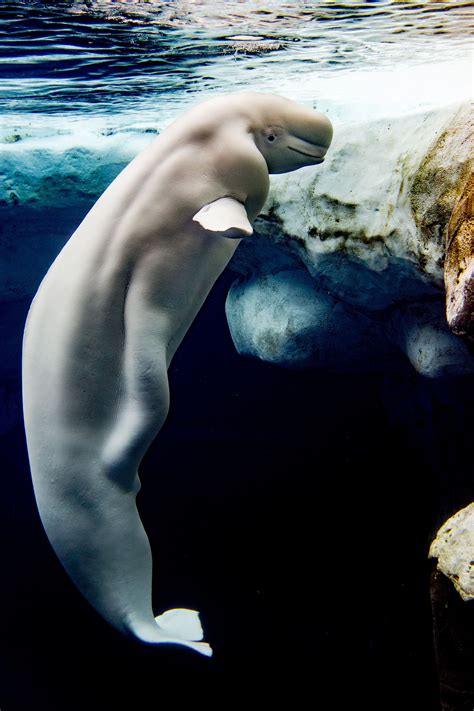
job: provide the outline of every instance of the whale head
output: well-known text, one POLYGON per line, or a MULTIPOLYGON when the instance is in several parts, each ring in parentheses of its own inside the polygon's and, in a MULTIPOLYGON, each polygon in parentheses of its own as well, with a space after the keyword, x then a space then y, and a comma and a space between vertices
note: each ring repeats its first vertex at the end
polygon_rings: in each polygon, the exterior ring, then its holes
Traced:
POLYGON ((269 173, 283 173, 293 171, 303 167, 322 163, 332 140, 333 132, 332 124, 325 114, 306 107, 294 101, 275 94, 246 91, 214 97, 200 103, 175 121, 167 131, 175 131, 178 146, 184 140, 191 142, 211 142, 216 141, 216 145, 230 146, 237 143, 243 134, 249 135, 266 162, 269 173))
POLYGON ((305 107, 288 99, 273 94, 247 94, 254 107, 254 122, 251 130, 257 147, 265 159, 269 173, 280 173, 289 172, 303 167, 322 163, 332 140, 333 132, 332 124, 325 114, 305 107))

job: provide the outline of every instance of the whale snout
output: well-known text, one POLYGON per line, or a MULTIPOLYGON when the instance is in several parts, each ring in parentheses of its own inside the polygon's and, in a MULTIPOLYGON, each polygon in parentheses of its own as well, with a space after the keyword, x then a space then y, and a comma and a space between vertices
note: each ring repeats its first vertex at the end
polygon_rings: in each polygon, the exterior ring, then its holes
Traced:
POLYGON ((331 144, 333 136, 333 127, 331 122, 327 116, 320 112, 315 112, 315 138, 314 142, 326 152, 331 144))
POLYGON ((297 128, 290 137, 288 144, 288 149, 305 157, 308 163, 316 165, 323 162, 333 137, 333 127, 326 115, 320 112, 315 111, 309 114, 305 123, 297 128))
POLYGON ((260 99, 262 107, 261 116, 252 131, 255 142, 266 161, 269 173, 282 173, 294 171, 304 167, 317 165, 323 162, 333 137, 333 128, 330 120, 324 113, 298 104, 291 100, 276 96, 261 95, 260 99))

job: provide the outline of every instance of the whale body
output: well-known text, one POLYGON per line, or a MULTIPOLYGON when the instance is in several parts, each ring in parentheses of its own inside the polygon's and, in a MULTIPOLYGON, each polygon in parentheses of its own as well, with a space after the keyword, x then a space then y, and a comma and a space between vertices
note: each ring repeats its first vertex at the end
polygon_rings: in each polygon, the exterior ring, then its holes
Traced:
POLYGON ((54 550, 73 582, 98 613, 117 629, 149 644, 180 644, 209 656, 213 652, 205 641, 197 611, 173 608, 156 617, 151 606, 152 560, 150 546, 136 507, 140 462, 165 421, 169 407, 168 366, 181 341, 213 285, 242 239, 252 235, 252 225, 268 195, 269 175, 321 163, 332 139, 332 127, 326 116, 277 95, 246 93, 217 97, 196 106, 172 123, 119 174, 91 209, 49 269, 33 301, 26 322, 23 346, 23 402, 28 451, 35 496, 42 523, 54 550))

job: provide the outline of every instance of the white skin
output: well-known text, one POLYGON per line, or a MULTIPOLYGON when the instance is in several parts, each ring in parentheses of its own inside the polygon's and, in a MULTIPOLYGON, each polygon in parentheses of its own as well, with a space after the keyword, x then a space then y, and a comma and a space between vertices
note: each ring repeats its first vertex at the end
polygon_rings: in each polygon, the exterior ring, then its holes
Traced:
POLYGON ((28 448, 36 499, 44 528, 58 556, 77 587, 101 615, 116 628, 145 642, 182 644, 209 656, 210 648, 203 639, 197 613, 180 609, 155 620, 151 602, 152 562, 150 547, 136 508, 139 463, 167 417, 169 401, 167 369, 176 350, 210 290, 261 209, 268 194, 269 172, 286 172, 321 163, 333 136, 330 122, 324 115, 274 95, 241 93, 204 102, 182 116, 154 140, 117 177, 92 208, 50 268, 32 304, 25 329, 23 356, 23 399, 28 448))

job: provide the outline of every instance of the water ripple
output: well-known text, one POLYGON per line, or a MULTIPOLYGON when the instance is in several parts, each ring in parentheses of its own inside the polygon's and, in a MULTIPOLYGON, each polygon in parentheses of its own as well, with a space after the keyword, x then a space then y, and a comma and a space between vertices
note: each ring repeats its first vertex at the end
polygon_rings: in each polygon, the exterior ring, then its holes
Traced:
POLYGON ((3 2, 0 6, 0 93, 4 112, 53 112, 83 111, 90 107, 96 111, 125 110, 131 99, 150 104, 163 94, 197 91, 205 87, 225 90, 230 80, 234 88, 249 87, 249 71, 257 69, 261 85, 272 88, 282 75, 347 70, 380 69, 419 62, 465 57, 469 49, 472 15, 471 4, 464 2, 353 2, 349 3, 269 2, 259 6, 253 2, 180 1, 159 3, 135 1, 88 0, 84 2, 3 2))

